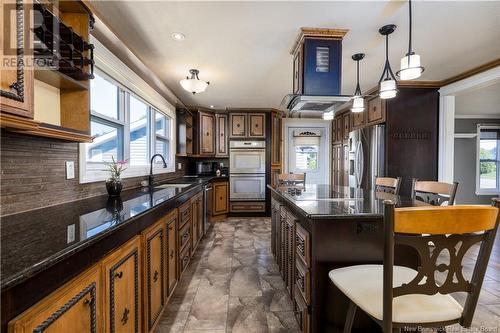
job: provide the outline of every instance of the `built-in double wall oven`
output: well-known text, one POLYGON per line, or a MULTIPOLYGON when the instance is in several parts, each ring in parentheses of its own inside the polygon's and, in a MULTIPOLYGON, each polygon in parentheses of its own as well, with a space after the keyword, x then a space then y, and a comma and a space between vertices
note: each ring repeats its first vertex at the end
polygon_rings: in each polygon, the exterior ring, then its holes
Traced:
POLYGON ((260 200, 265 200, 266 153, 265 146, 265 141, 230 141, 230 200, 235 201, 242 201, 247 200, 251 201, 260 200))

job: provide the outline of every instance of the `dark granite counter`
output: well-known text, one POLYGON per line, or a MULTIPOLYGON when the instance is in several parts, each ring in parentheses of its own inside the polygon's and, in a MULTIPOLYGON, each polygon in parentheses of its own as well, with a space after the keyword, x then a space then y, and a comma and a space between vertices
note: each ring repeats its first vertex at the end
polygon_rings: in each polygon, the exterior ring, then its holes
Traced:
MULTIPOLYGON (((153 210, 170 209, 166 204, 192 192, 199 191, 204 184, 215 179, 227 180, 227 177, 206 177, 196 178, 184 177, 167 182, 170 184, 190 184, 184 187, 172 186, 162 187, 156 186, 151 191, 148 187, 123 191, 120 198, 111 198, 105 195, 45 208, 2 217, 0 226, 1 240, 1 286, 2 292, 19 284, 41 272, 100 241, 104 241, 121 229, 128 227, 133 223, 143 223, 140 219, 153 210)), ((139 231, 148 225, 134 225, 134 231, 139 231)))
POLYGON ((388 193, 371 191, 366 191, 356 188, 325 185, 312 185, 305 186, 305 190, 297 191, 286 188, 274 188, 268 185, 272 192, 280 196, 293 205, 309 219, 350 218, 353 216, 373 218, 381 218, 383 214, 383 201, 389 199, 395 201, 398 207, 408 207, 423 204, 410 198, 393 195, 388 193))

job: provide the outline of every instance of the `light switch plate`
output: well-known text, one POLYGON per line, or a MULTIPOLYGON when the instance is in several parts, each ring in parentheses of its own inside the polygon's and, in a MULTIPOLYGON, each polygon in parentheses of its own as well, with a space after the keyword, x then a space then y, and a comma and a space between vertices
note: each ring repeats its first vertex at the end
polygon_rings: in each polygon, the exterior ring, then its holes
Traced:
POLYGON ((182 163, 178 163, 178 170, 181 170, 182 168, 182 163))
POLYGON ((66 179, 74 179, 75 177, 75 172, 74 161, 66 161, 66 179))
POLYGON ((75 241, 75 224, 74 224, 67 226, 67 244, 71 243, 75 241))

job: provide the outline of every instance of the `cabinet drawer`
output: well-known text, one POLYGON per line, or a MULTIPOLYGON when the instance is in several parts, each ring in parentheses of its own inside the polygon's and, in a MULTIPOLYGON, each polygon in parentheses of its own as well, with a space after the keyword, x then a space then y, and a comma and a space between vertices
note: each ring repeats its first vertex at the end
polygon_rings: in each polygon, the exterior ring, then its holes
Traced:
POLYGON ((299 258, 297 258, 296 263, 295 280, 296 290, 298 290, 303 297, 307 304, 310 304, 310 271, 307 269, 299 258))
POLYGON ((265 212, 265 202, 231 202, 230 204, 230 208, 231 212, 265 212))
POLYGON ((310 318, 309 309, 307 305, 303 299, 300 293, 301 292, 296 291, 295 293, 294 304, 294 308, 295 316, 297 320, 299 327, 300 331, 304 333, 309 333, 310 331, 310 318))
POLYGON ((192 213, 192 211, 191 202, 189 201, 179 207, 179 220, 180 218, 179 228, 182 228, 186 223, 190 221, 192 213))
POLYGON ((296 249, 297 257, 301 259, 306 268, 310 268, 310 237, 309 232, 304 229, 301 225, 297 223, 296 228, 296 249))
POLYGON ((383 122, 385 119, 385 115, 384 104, 383 100, 378 97, 375 98, 368 101, 368 107, 367 122, 370 124, 374 123, 383 122))
POLYGON ((179 269, 181 274, 184 272, 188 265, 190 261, 191 256, 190 252, 191 248, 190 245, 187 245, 182 251, 180 255, 179 269))
POLYGON ((191 231, 191 225, 188 223, 187 223, 180 229, 179 234, 179 247, 181 250, 190 243, 191 231))

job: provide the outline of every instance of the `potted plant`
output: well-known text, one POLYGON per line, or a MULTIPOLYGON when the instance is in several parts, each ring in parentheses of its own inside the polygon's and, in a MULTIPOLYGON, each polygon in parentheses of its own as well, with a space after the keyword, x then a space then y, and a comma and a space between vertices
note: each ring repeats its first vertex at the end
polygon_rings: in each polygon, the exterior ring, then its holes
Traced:
POLYGON ((112 162, 104 162, 108 169, 106 171, 110 171, 111 177, 106 182, 106 188, 109 196, 119 196, 121 191, 123 187, 120 176, 121 176, 122 172, 126 170, 125 166, 127 163, 127 161, 115 161, 112 155, 112 162))

